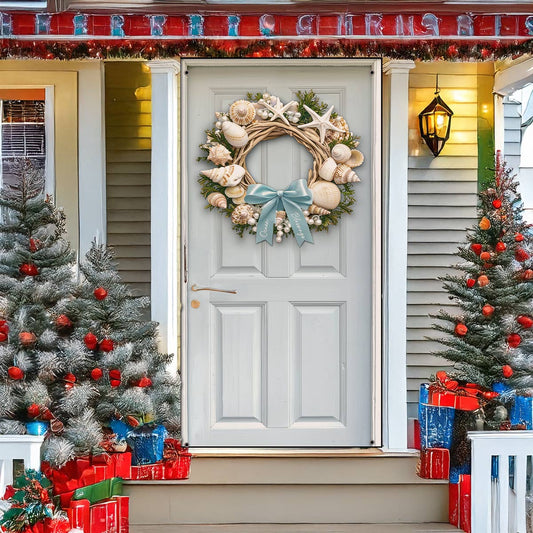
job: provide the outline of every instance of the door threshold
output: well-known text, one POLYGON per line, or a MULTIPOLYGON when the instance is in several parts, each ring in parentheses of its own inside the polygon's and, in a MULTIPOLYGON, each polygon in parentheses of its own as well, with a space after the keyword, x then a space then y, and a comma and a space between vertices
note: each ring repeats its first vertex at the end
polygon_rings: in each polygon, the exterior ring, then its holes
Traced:
POLYGON ((302 457, 306 458, 329 457, 335 458, 350 457, 409 457, 418 455, 419 451, 414 449, 398 450, 389 450, 382 448, 254 448, 232 447, 190 447, 189 450, 195 457, 249 457, 302 457))

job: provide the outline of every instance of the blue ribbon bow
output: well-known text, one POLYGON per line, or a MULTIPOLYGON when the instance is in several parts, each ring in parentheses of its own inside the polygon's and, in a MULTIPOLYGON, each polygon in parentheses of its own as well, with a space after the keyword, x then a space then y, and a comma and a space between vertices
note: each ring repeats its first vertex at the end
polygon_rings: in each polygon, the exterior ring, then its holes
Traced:
POLYGON ((248 186, 245 202, 250 204, 263 205, 257 225, 256 244, 266 240, 271 246, 273 243, 273 226, 275 222, 277 211, 282 210, 286 212, 299 247, 305 242, 313 242, 309 228, 302 211, 312 203, 312 193, 307 186, 306 179, 299 179, 294 181, 284 190, 277 191, 271 187, 261 184, 253 184, 248 186))

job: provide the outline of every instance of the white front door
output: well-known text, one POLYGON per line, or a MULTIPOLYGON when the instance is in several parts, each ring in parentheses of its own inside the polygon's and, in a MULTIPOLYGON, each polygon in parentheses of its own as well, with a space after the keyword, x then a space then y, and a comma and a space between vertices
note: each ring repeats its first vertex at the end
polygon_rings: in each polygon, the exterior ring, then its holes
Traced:
MULTIPOLYGON (((378 139, 380 98, 377 61, 287 62, 213 62, 187 62, 183 75, 184 170, 186 206, 188 280, 185 286, 186 342, 184 347, 187 421, 185 432, 190 446, 263 446, 267 447, 356 446, 379 445, 379 366, 380 230, 378 161, 380 150, 378 139), (362 181, 354 185, 357 199, 353 215, 343 215, 340 224, 327 232, 313 233, 314 244, 306 243, 299 249, 293 237, 271 247, 266 243, 257 244, 250 234, 241 239, 231 228, 231 221, 215 211, 207 211, 197 180, 200 170, 213 167, 209 163, 196 161, 207 130, 213 126, 216 111, 226 111, 233 101, 246 97, 246 93, 272 93, 288 103, 297 91, 311 89, 343 116, 355 134, 360 136, 360 149, 365 155, 365 164, 356 170, 362 181), (191 292, 191 285, 236 290, 236 295, 210 291, 191 292)), ((249 169, 256 180, 282 190, 294 179, 306 177, 312 160, 305 149, 287 136, 259 144, 246 160, 249 169)))

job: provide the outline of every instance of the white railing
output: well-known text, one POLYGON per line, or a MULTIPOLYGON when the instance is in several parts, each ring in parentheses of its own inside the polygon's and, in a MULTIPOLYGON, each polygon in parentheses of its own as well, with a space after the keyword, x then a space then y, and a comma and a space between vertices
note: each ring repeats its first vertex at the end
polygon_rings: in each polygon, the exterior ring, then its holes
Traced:
POLYGON ((500 432, 469 432, 472 446, 472 468, 471 491, 472 512, 471 521, 472 533, 525 533, 531 530, 526 525, 526 515, 529 510, 526 505, 531 489, 528 485, 531 481, 531 458, 533 454, 533 431, 504 431, 500 432), (493 457, 498 457, 497 473, 492 471, 493 457))

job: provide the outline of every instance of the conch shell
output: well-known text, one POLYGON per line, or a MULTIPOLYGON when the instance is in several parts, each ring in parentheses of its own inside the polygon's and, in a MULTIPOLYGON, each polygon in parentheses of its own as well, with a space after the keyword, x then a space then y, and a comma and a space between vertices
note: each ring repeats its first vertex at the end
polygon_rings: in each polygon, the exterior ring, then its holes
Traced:
POLYGON ((333 181, 334 174, 337 164, 335 160, 331 156, 324 161, 320 167, 318 172, 320 177, 328 181, 333 181))
POLYGON ((239 100, 230 105, 229 115, 232 121, 237 124, 243 126, 250 124, 254 119, 256 115, 256 110, 254 106, 251 102, 244 100, 239 100))
POLYGON ((321 215, 326 215, 330 214, 330 211, 320 207, 314 204, 312 204, 308 207, 307 211, 308 210, 310 214, 321 215))
POLYGON ((209 150, 209 154, 206 158, 211 161, 216 165, 224 165, 232 160, 231 152, 224 146, 218 143, 211 145, 209 150))
POLYGON ((214 182, 226 187, 231 187, 239 184, 245 174, 245 169, 239 165, 232 164, 228 166, 201 171, 201 174, 209 178, 214 182))
POLYGON ((214 193, 210 193, 207 197, 207 201, 215 207, 224 209, 227 208, 227 201, 225 196, 221 193, 217 192, 212 192, 214 193))
POLYGON ((233 122, 226 121, 222 123, 222 131, 227 141, 233 146, 239 148, 245 146, 248 142, 248 135, 245 129, 239 125, 233 122))
POLYGON ((327 210, 333 210, 339 205, 341 198, 341 193, 339 188, 333 183, 321 180, 320 180, 309 186, 313 194, 313 204, 327 210))
POLYGON ((354 149, 355 150, 351 150, 351 155, 350 157, 345 163, 352 168, 360 166, 364 161, 364 157, 363 153, 358 150, 354 149))
POLYGON ((333 178, 336 184, 344 184, 350 182, 359 182, 360 180, 357 175, 353 172, 349 166, 345 164, 340 164, 336 167, 333 178))
POLYGON ((250 205, 246 204, 236 206, 232 213, 231 219, 234 224, 247 224, 250 219, 253 218, 254 213, 253 209, 250 205))
POLYGON ((334 146, 331 151, 331 155, 334 160, 338 163, 344 163, 349 160, 352 155, 351 149, 345 144, 339 143, 334 146))

